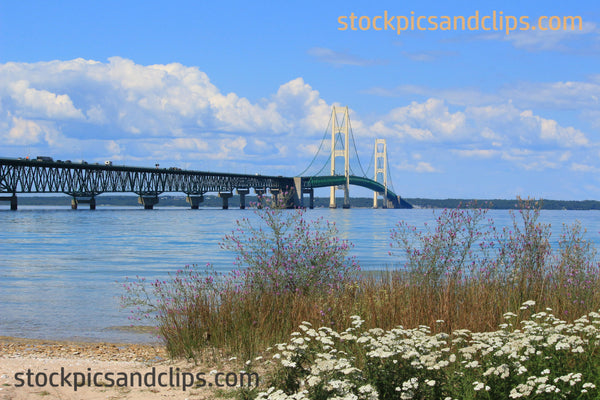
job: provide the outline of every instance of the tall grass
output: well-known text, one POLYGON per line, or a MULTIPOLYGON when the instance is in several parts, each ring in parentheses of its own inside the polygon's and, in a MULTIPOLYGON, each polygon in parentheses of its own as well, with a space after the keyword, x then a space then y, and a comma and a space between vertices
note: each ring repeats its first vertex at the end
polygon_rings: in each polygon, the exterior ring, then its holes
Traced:
POLYGON ((250 358, 272 345, 284 341, 304 321, 342 331, 352 315, 360 315, 365 329, 375 328, 390 329, 400 325, 411 329, 425 324, 437 332, 450 333, 458 328, 481 332, 496 330, 503 321, 503 314, 508 310, 519 310, 524 301, 533 300, 542 308, 550 308, 561 318, 570 321, 588 312, 600 309, 600 270, 592 244, 586 240, 580 224, 564 226, 557 251, 551 252, 549 226, 539 222, 539 206, 532 201, 523 201, 519 212, 513 213, 513 225, 498 231, 484 209, 472 206, 440 212, 434 226, 418 229, 400 222, 391 234, 392 257, 399 252, 407 261, 404 268, 361 274, 357 262, 348 256, 350 244, 339 239, 334 225, 306 221, 301 210, 257 209, 262 225, 254 226, 247 220, 240 220, 235 230, 224 239, 223 247, 238 254, 239 270, 227 275, 216 274, 208 268, 188 266, 164 281, 148 282, 141 278, 125 283, 124 305, 131 306, 133 319, 153 319, 171 356, 193 358, 218 353, 250 358))

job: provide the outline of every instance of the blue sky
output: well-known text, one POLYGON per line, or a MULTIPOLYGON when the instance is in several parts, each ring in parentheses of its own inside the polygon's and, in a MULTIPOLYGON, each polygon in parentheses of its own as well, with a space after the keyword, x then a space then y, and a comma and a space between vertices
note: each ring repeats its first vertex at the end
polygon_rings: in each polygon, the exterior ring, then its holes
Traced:
MULTIPOLYGON (((50 155, 55 158, 147 166, 169 166, 212 171, 296 175, 309 165, 327 128, 332 106, 348 106, 358 153, 364 168, 370 163, 375 138, 386 138, 394 189, 404 197, 457 198, 513 198, 518 195, 556 199, 599 199, 600 195, 600 9, 593 1, 488 1, 484 2, 346 1, 260 2, 153 1, 53 1, 0 2, 0 157, 50 155), (533 26, 541 16, 581 16, 582 30, 517 30, 512 32, 475 30, 408 30, 398 34, 390 30, 342 30, 337 18, 352 14, 372 18, 385 12, 392 16, 461 16, 486 15, 525 16, 533 26)), ((354 195, 369 194, 353 188, 354 195)))

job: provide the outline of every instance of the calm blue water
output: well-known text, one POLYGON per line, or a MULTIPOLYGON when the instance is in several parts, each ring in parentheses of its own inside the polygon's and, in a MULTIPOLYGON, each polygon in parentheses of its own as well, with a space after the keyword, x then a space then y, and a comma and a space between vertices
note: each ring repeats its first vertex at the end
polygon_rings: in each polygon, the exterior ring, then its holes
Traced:
MULTIPOLYGON (((117 208, 99 207, 96 211, 55 208, 22 207, 16 212, 10 212, 4 204, 0 206, 0 335, 16 336, 32 338, 138 342, 153 341, 151 336, 111 328, 130 325, 126 312, 120 309, 119 302, 125 277, 143 276, 151 280, 162 278, 188 264, 204 265, 210 262, 218 270, 225 271, 232 268, 234 255, 219 249, 219 241, 234 228, 235 220, 243 217, 256 218, 252 210, 160 208, 151 211, 135 208, 117 208)), ((373 269, 392 265, 399 260, 388 256, 390 231, 401 219, 419 227, 435 219, 432 210, 315 209, 306 211, 309 219, 323 218, 335 222, 342 237, 354 242, 353 252, 364 269, 373 269)), ((600 242, 600 211, 542 211, 541 221, 552 223, 553 239, 557 240, 563 223, 570 224, 579 219, 588 232, 587 237, 596 243, 600 242)), ((508 211, 490 211, 488 215, 494 219, 497 226, 509 225, 510 219, 508 211)))

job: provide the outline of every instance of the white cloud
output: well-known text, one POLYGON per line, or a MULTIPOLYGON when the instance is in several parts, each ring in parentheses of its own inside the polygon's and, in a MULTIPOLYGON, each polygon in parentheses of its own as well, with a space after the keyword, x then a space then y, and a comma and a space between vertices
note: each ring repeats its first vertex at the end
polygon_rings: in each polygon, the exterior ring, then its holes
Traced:
POLYGON ((600 84, 591 79, 588 81, 569 81, 532 83, 534 82, 523 82, 503 88, 501 91, 503 97, 512 99, 515 102, 524 107, 545 107, 549 108, 578 110, 583 108, 586 109, 600 109, 600 84))
POLYGON ((4 140, 9 144, 24 145, 29 145, 38 143, 43 132, 42 126, 33 121, 27 120, 17 117, 12 117, 12 125, 7 135, 4 136, 4 140))
POLYGON ((532 110, 527 110, 520 113, 521 119, 524 123, 533 127, 534 131, 538 131, 540 139, 554 141, 561 146, 567 147, 580 146, 585 146, 589 144, 589 141, 582 132, 572 127, 562 127, 558 125, 557 121, 543 118, 539 116, 533 115, 532 110))
POLYGON ((385 64, 386 62, 382 60, 375 60, 367 59, 345 52, 336 51, 326 48, 318 47, 314 47, 308 50, 308 54, 314 57, 319 61, 339 66, 345 65, 362 66, 385 64))
MULTIPOLYGON (((201 70, 176 63, 145 66, 116 57, 104 62, 84 60, 0 64, 0 138, 10 146, 35 146, 36 151, 64 159, 84 158, 95 163, 110 159, 141 165, 178 163, 190 168, 231 171, 234 165, 257 165, 266 173, 293 175, 309 165, 320 145, 323 134, 327 138, 332 104, 327 103, 318 91, 300 77, 281 84, 276 93, 254 102, 237 93, 222 93, 201 70)), ((582 164, 594 165, 595 161, 581 158, 582 149, 595 145, 581 129, 561 123, 558 118, 540 114, 532 107, 520 107, 517 103, 502 99, 503 94, 481 95, 472 103, 466 101, 471 90, 467 88, 450 101, 441 96, 399 105, 387 112, 364 119, 356 111, 350 110, 353 133, 362 164, 366 164, 372 156, 372 138, 387 138, 390 152, 401 148, 414 156, 407 162, 395 159, 396 168, 419 173, 429 173, 448 170, 450 159, 441 160, 439 154, 450 154, 455 159, 481 158, 510 163, 524 169, 558 168, 575 159, 582 164)), ((592 104, 596 82, 590 81, 585 85, 578 82, 546 87, 550 91, 587 95, 586 105, 592 104)), ((317 172, 323 165, 319 158, 313 166, 317 172)), ((593 118, 598 109, 588 108, 587 113, 593 118)), ((429 93, 428 89, 415 87, 425 94, 429 93)), ((25 148, 16 151, 27 153, 25 148)), ((327 152, 327 145, 320 150, 327 152)))
POLYGON ((403 52, 402 54, 408 58, 414 61, 423 62, 429 62, 434 61, 441 58, 455 56, 459 53, 454 52, 444 51, 422 51, 420 52, 403 52))
POLYGON ((465 123, 465 114, 459 111, 454 113, 450 112, 443 100, 432 98, 423 103, 413 102, 407 106, 394 109, 382 120, 375 122, 372 127, 376 132, 389 135, 396 135, 402 137, 411 137, 418 140, 436 140, 452 138, 456 139, 463 135, 463 130, 465 123))
POLYGON ((117 155, 121 153, 123 149, 116 141, 112 140, 107 142, 105 147, 108 153, 113 155, 117 155))
POLYGON ((402 162, 398 167, 399 170, 416 172, 419 173, 429 173, 440 172, 428 162, 420 161, 415 164, 411 164, 406 162, 402 162))
POLYGON ((327 104, 320 96, 319 92, 315 90, 301 78, 297 78, 280 86, 277 92, 273 97, 274 109, 278 114, 287 120, 283 129, 301 132, 305 134, 318 132, 320 135, 327 126, 331 115, 331 105, 327 104))
MULTIPOLYGON (((514 47, 531 51, 560 51, 565 52, 576 51, 576 47, 577 41, 598 37, 599 30, 595 23, 582 20, 581 29, 579 29, 579 24, 575 23, 575 29, 571 29, 570 21, 566 28, 561 25, 561 29, 553 30, 549 28, 549 21, 548 18, 541 20, 541 27, 545 29, 539 29, 537 20, 529 22, 537 28, 535 29, 511 31, 509 35, 504 32, 481 35, 481 39, 496 40, 503 40, 511 43, 514 47)), ((553 20, 553 26, 558 27, 557 22, 553 20)))
POLYGON ((491 158, 500 154, 499 150, 489 149, 474 149, 464 150, 456 149, 451 151, 461 157, 466 157, 487 158, 491 158))
POLYGON ((528 171, 541 171, 547 169, 556 169, 560 167, 560 163, 558 161, 560 157, 556 152, 548 151, 535 151, 523 148, 512 148, 502 152, 501 158, 517 165, 521 168, 528 171))
POLYGON ((586 164, 576 163, 575 162, 571 164, 570 169, 573 171, 578 172, 582 172, 589 173, 587 172, 596 173, 600 172, 600 168, 590 165, 586 164))
POLYGON ((79 110, 75 108, 69 96, 65 94, 59 95, 50 92, 46 90, 39 90, 30 87, 29 83, 25 80, 21 80, 8 84, 8 88, 11 98, 17 103, 20 112, 28 116, 36 118, 65 119, 76 119, 83 118, 83 113, 79 110))

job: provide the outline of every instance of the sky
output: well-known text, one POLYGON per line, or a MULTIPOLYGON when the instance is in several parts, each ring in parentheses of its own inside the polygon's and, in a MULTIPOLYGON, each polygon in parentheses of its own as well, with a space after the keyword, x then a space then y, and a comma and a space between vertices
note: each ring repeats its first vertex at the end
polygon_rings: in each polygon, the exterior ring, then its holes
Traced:
MULTIPOLYGON (((348 107, 354 140, 350 160, 373 178, 372 160, 375 138, 387 140, 388 166, 394 191, 404 197, 512 199, 516 196, 568 200, 600 199, 600 9, 594 1, 376 1, 287 1, 283 2, 211 1, 24 1, 0 2, 0 157, 51 156, 55 159, 147 166, 177 167, 196 170, 294 176, 328 158, 320 141, 328 135, 332 107, 348 107), (442 24, 444 16, 471 21, 465 29, 442 24), (576 29, 563 29, 565 16, 579 17, 576 29)), ((365 190, 352 187, 351 196, 370 195, 365 190)))

